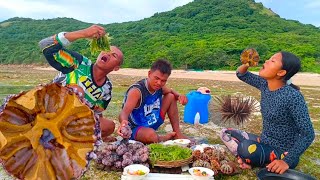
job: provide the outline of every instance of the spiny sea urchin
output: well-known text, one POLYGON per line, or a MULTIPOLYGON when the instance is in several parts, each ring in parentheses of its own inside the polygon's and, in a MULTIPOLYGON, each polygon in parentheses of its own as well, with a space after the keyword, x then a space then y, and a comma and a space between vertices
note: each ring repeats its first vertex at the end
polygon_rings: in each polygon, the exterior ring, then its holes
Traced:
POLYGON ((238 95, 235 96, 227 95, 228 96, 216 97, 217 103, 218 101, 218 106, 216 109, 220 112, 222 117, 221 120, 224 122, 230 122, 232 121, 237 125, 243 124, 246 121, 251 117, 253 113, 258 111, 258 102, 255 98, 246 96, 238 95))

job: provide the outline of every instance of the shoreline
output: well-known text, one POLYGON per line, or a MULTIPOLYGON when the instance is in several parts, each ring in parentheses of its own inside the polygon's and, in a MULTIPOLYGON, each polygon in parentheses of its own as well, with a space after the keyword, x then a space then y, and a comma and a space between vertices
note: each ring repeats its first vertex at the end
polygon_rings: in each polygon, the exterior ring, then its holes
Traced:
MULTIPOLYGON (((236 71, 214 71, 210 70, 198 71, 174 70, 172 70, 170 77, 171 78, 172 78, 195 79, 224 81, 239 82, 241 81, 236 77, 235 72, 236 71)), ((314 73, 308 73, 300 72, 302 73, 297 73, 292 79, 293 84, 300 86, 315 86, 320 87, 320 74, 314 73)), ((144 77, 147 76, 149 69, 141 69, 123 68, 119 69, 121 70, 111 72, 110 74, 120 75, 133 76, 140 76, 144 77)), ((37 70, 50 71, 57 71, 51 67, 50 67, 33 66, 33 69, 37 70)), ((254 74, 258 74, 258 72, 253 72, 254 74)))

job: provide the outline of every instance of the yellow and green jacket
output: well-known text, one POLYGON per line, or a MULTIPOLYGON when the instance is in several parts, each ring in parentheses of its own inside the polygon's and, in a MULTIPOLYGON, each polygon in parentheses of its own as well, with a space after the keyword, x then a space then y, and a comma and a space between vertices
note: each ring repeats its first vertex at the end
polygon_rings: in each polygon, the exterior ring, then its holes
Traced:
MULTIPOLYGON (((39 45, 46 59, 51 66, 57 70, 61 72, 54 78, 53 82, 59 83, 65 86, 70 87, 75 87, 77 86, 82 88, 84 92, 85 101, 88 106, 93 109, 106 109, 111 99, 112 83, 107 77, 105 83, 101 86, 99 86, 95 83, 92 72, 93 66, 92 62, 86 57, 76 52, 67 49, 64 47, 70 43, 66 42, 64 36, 59 33, 59 34, 44 39, 39 42, 39 45)), ((102 112, 95 112, 100 114, 102 112)), ((76 89, 73 90, 77 91, 76 89)))

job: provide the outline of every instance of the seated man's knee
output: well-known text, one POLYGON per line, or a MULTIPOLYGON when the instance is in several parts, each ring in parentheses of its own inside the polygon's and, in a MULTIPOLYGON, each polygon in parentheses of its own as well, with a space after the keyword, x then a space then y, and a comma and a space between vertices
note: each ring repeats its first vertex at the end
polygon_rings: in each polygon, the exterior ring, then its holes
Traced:
POLYGON ((137 138, 137 140, 142 142, 145 143, 149 144, 152 143, 157 143, 159 141, 157 133, 152 129, 150 128, 145 128, 142 130, 138 131, 137 138))
POLYGON ((164 95, 164 99, 165 98, 172 101, 176 101, 175 96, 173 93, 168 93, 164 95))
POLYGON ((159 141, 158 135, 154 132, 155 133, 150 134, 148 138, 148 142, 151 143, 158 143, 159 141))

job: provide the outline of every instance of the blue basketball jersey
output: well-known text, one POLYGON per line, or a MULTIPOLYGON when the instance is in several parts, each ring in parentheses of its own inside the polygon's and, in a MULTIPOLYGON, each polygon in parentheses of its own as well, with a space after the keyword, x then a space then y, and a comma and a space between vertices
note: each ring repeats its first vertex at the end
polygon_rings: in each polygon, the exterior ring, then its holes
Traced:
POLYGON ((149 91, 147 87, 147 79, 143 79, 129 87, 128 91, 127 91, 124 99, 124 103, 126 102, 128 93, 132 88, 136 88, 140 91, 141 95, 140 104, 136 109, 135 107, 129 116, 129 121, 131 128, 136 128, 134 127, 140 126, 152 128, 156 130, 163 122, 162 118, 160 116, 160 110, 162 103, 162 89, 155 91, 152 95, 149 91))

